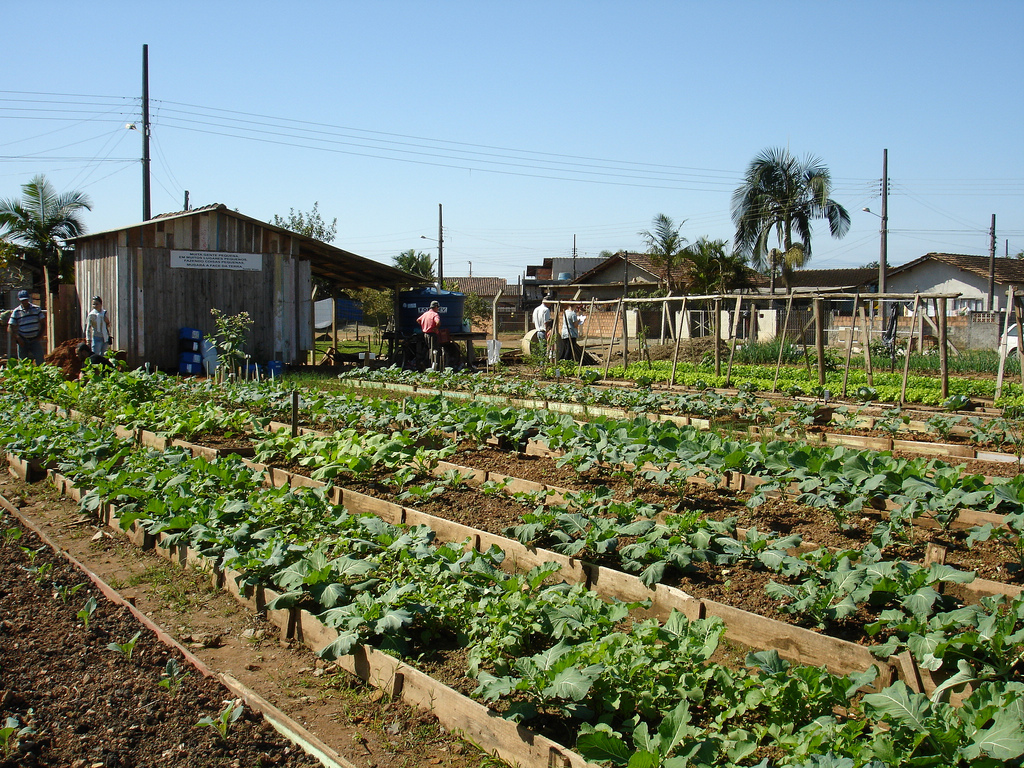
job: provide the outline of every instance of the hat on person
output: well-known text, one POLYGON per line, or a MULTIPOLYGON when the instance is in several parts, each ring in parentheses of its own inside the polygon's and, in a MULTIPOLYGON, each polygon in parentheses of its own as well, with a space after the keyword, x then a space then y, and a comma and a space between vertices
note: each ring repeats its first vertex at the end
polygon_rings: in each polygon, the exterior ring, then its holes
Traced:
POLYGON ((440 306, 439 301, 435 300, 430 303, 430 308, 439 308, 440 306))
POLYGON ((18 300, 26 300, 30 298, 29 292, 26 290, 21 290, 18 294, 18 300))

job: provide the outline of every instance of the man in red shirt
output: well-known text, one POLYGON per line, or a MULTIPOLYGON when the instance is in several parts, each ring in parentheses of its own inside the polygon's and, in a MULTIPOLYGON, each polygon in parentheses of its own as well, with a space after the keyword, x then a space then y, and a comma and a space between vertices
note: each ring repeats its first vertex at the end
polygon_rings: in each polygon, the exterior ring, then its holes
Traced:
POLYGON ((431 366, 436 370, 440 370, 440 347, 438 333, 441 321, 438 310, 440 306, 439 302, 434 299, 426 311, 417 318, 427 344, 431 366))

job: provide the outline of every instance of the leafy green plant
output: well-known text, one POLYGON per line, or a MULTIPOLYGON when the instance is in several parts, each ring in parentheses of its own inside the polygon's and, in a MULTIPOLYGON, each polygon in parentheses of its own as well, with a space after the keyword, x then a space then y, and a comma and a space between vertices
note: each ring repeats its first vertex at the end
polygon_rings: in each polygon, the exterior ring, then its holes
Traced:
POLYGON ((62 585, 54 583, 54 596, 60 599, 62 603, 66 604, 70 598, 74 596, 77 592, 85 586, 84 582, 72 586, 62 585))
POLYGON ((141 635, 141 630, 134 635, 134 636, 124 643, 112 642, 107 645, 108 650, 116 651, 122 654, 125 659, 130 661, 136 644, 141 635))
POLYGON ((206 715, 196 723, 196 727, 210 727, 218 734, 222 741, 226 742, 232 726, 244 714, 244 705, 240 699, 224 701, 225 706, 215 718, 206 715))
POLYGON ((95 597, 89 597, 83 606, 83 607, 76 615, 78 619, 82 621, 85 629, 88 630, 90 621, 98 606, 98 603, 95 597))
POLYGON ((2 538, 5 545, 11 544, 21 539, 23 535, 21 529, 12 527, 5 530, 2 538))
POLYGON ((182 667, 175 657, 170 657, 166 663, 164 670, 161 674, 161 678, 157 684, 165 689, 173 696, 177 691, 184 679, 188 674, 182 667))
POLYGON ((857 388, 855 392, 855 395, 858 400, 863 403, 870 403, 878 400, 878 392, 875 388, 864 385, 857 388))
POLYGON ((22 727, 18 719, 12 716, 8 716, 4 722, 4 726, 0 728, 0 749, 5 757, 10 756, 17 747, 19 739, 24 736, 34 733, 34 730, 29 726, 22 727))

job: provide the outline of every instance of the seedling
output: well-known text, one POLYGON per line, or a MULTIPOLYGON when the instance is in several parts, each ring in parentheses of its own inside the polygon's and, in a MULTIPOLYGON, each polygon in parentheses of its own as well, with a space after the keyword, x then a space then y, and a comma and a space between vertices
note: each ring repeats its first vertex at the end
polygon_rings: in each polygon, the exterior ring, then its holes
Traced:
POLYGON ((69 598, 73 596, 81 589, 85 586, 83 582, 70 587, 54 583, 54 596, 59 598, 62 603, 66 604, 69 598))
POLYGON ((30 726, 20 727, 20 723, 13 715, 6 718, 5 724, 0 730, 0 751, 4 757, 11 755, 17 746, 19 737, 31 734, 35 732, 30 726))
POLYGON ((41 585, 47 574, 52 569, 53 565, 52 563, 44 563, 39 566, 32 566, 26 569, 29 573, 33 574, 34 580, 37 585, 41 585))
POLYGON ((188 673, 182 667, 175 657, 171 657, 166 663, 162 678, 158 681, 158 685, 165 688, 173 697, 181 683, 188 673))
POLYGON ((80 611, 76 615, 83 623, 85 629, 88 629, 89 622, 98 605, 97 600, 93 597, 89 597, 80 611))
POLYGON ((135 645, 141 635, 141 631, 139 631, 129 640, 124 643, 112 642, 107 645, 108 650, 118 651, 123 654, 126 660, 130 660, 132 656, 135 645))
POLYGON ((228 700, 224 702, 225 706, 215 719, 208 716, 202 718, 196 723, 196 727, 201 727, 208 726, 215 730, 220 736, 223 741, 227 741, 227 737, 230 731, 232 724, 236 722, 244 711, 244 706, 240 699, 228 700))
POLYGON ((5 530, 3 534, 3 539, 5 546, 21 539, 23 533, 21 529, 12 527, 5 530))

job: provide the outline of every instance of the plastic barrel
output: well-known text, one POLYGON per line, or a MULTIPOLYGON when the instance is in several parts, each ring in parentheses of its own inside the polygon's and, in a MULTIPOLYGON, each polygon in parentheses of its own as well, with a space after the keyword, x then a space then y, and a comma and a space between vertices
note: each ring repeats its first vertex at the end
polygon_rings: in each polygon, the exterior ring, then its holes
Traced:
POLYGON ((269 361, 267 364, 267 375, 273 378, 280 378, 283 373, 283 365, 281 361, 269 361))

